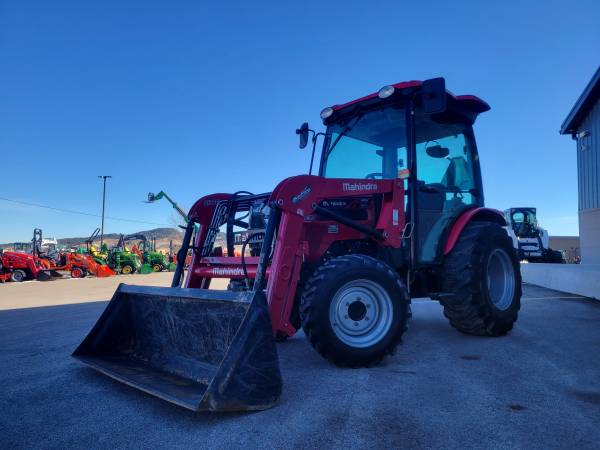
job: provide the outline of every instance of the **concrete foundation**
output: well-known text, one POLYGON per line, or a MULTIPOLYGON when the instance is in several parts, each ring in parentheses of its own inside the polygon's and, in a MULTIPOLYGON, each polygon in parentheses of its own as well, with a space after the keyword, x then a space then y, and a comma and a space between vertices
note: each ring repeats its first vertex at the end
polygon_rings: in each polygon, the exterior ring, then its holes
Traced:
POLYGON ((600 208, 579 211, 579 228, 580 232, 581 260, 582 264, 590 265, 600 265, 600 208))
POLYGON ((523 281, 532 284, 560 291, 592 298, 600 299, 600 264, 548 264, 522 263, 521 270, 523 281))

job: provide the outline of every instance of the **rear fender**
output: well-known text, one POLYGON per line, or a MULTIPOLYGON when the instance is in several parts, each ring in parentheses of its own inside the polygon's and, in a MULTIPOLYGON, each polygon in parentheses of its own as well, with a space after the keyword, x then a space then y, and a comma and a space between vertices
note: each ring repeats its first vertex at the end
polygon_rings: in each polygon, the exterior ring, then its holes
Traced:
POLYGON ((447 255, 451 252, 459 238, 464 228, 470 223, 474 221, 487 221, 497 223, 501 226, 506 226, 506 222, 501 211, 492 208, 478 207, 466 211, 458 217, 450 229, 444 247, 443 254, 447 255))

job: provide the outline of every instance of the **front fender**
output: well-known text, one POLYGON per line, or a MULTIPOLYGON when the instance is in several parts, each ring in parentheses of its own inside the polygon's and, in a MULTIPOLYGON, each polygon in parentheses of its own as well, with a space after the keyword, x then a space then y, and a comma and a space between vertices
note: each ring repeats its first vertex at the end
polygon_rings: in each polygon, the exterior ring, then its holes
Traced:
POLYGON ((444 246, 443 254, 447 255, 451 252, 467 224, 473 221, 488 221, 497 223, 502 226, 507 226, 502 212, 493 208, 478 207, 463 212, 455 221, 451 228, 444 246))

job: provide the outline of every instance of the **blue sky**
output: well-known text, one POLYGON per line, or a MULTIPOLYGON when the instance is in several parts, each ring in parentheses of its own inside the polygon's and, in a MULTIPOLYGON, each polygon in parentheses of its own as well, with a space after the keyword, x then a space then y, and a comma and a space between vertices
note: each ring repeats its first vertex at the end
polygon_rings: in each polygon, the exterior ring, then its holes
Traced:
MULTIPOLYGON (((485 99, 493 107, 475 124, 488 206, 502 209, 512 206, 537 206, 542 224, 553 234, 577 234, 576 147, 569 137, 557 134, 561 123, 600 62, 600 1, 408 2, 274 2, 13 1, 0 1, 0 197, 99 214, 101 206, 101 184, 96 175, 108 174, 107 216, 150 222, 145 224, 106 219, 106 232, 131 232, 174 222, 175 216, 167 203, 143 204, 147 192, 164 189, 187 208, 204 193, 241 190, 269 191, 284 177, 307 172, 310 152, 298 150, 295 129, 305 119, 317 128, 322 107, 351 100, 397 81, 445 76, 448 88, 457 94, 473 93, 485 99)), ((89 235, 101 220, 0 201, 0 242, 29 239, 34 226, 53 236, 89 235)))

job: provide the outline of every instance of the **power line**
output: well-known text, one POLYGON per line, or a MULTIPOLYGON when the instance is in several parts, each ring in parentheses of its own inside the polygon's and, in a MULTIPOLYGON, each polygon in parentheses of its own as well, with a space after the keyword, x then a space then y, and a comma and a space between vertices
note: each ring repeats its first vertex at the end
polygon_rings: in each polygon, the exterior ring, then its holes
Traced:
MULTIPOLYGON (((67 209, 60 208, 28 202, 10 199, 4 197, 0 197, 0 201, 1 200, 12 203, 42 208, 70 214, 75 214, 93 217, 101 217, 100 215, 86 212, 67 209)), ((156 225, 167 226, 169 224, 152 222, 148 221, 144 221, 106 216, 107 219, 118 221, 137 223, 143 224, 156 225)))

